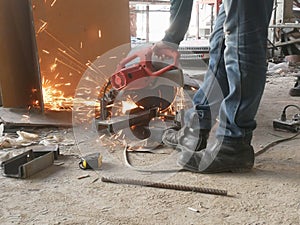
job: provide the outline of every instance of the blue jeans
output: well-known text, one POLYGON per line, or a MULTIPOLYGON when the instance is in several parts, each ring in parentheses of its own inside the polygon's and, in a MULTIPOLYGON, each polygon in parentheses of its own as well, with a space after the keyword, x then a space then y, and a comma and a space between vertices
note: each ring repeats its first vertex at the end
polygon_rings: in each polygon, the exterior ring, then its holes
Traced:
POLYGON ((266 57, 268 28, 273 6, 273 0, 223 0, 210 41, 210 55, 209 68, 206 74, 202 85, 193 98, 194 108, 200 117, 200 129, 211 129, 217 116, 219 116, 219 124, 215 136, 233 141, 238 140, 244 140, 251 141, 253 131, 256 127, 256 123, 255 118, 264 89, 266 78, 266 57))

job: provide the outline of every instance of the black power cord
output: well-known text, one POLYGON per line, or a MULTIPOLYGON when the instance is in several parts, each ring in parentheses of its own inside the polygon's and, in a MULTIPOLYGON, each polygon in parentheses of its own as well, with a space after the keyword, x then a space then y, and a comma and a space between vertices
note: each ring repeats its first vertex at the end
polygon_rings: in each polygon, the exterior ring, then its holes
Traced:
POLYGON ((300 135, 300 131, 297 131, 299 132, 294 135, 290 137, 284 138, 277 140, 274 141, 268 144, 263 148, 257 152, 256 151, 255 156, 258 156, 264 153, 272 147, 280 143, 294 139, 298 136, 300 135))
POLYGON ((298 105, 288 104, 290 105, 285 106, 283 110, 279 119, 277 119, 273 120, 273 128, 276 130, 280 130, 297 133, 300 129, 300 107, 296 106, 298 105), (292 118, 288 120, 287 117, 286 112, 289 107, 294 107, 299 110, 299 113, 295 114, 292 118))
POLYGON ((292 120, 287 120, 286 112, 288 108, 293 107, 297 108, 299 111, 300 113, 300 107, 296 105, 290 104, 285 106, 282 112, 279 120, 275 120, 273 121, 273 125, 274 129, 285 130, 290 131, 296 133, 290 137, 284 138, 277 140, 274 141, 268 144, 263 148, 257 152, 256 151, 255 156, 258 156, 264 153, 272 147, 280 143, 294 139, 298 136, 300 135, 300 114, 295 114, 292 120))
POLYGON ((283 110, 281 115, 281 119, 282 121, 286 121, 287 119, 286 114, 286 110, 290 107, 294 107, 298 109, 300 113, 300 107, 296 106, 298 105, 288 104, 290 105, 285 106, 283 110))

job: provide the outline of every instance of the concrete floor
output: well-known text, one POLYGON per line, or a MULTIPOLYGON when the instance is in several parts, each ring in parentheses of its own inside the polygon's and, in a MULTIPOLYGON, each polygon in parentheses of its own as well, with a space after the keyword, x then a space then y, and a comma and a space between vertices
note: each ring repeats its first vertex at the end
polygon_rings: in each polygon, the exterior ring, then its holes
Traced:
MULTIPOLYGON (((1 204, 0 211, 0 224, 128 224, 133 225, 143 224, 147 225, 154 224, 246 224, 250 225, 275 224, 300 224, 300 139, 297 138, 274 146, 265 153, 257 157, 254 169, 250 173, 234 174, 229 173, 208 175, 186 172, 177 172, 167 176, 163 175, 159 181, 178 184, 225 189, 234 197, 228 197, 197 193, 158 189, 136 186, 104 183, 97 179, 104 175, 127 176, 119 171, 111 172, 115 169, 105 167, 98 171, 80 170, 78 164, 83 153, 82 149, 91 147, 91 143, 79 143, 79 145, 61 145, 61 156, 59 160, 64 165, 56 164, 26 180, 0 177, 1 186, 0 191, 1 204), (83 175, 90 175, 84 179, 77 179, 83 175)), ((289 97, 288 90, 293 86, 294 80, 293 76, 287 74, 283 75, 274 75, 269 77, 257 117, 258 126, 254 134, 253 145, 257 152, 268 144, 283 137, 290 137, 292 133, 274 131, 272 127, 272 121, 280 116, 281 110, 288 104, 294 104, 299 105, 300 97, 289 97)), ((56 135, 74 140, 73 129, 59 129, 54 131, 56 135)), ((149 157, 164 158, 167 154, 141 154, 134 156, 134 163, 139 160, 145 160, 149 157)), ((139 178, 147 178, 152 174, 146 173, 141 173, 139 178)), ((34 131, 42 134, 47 131, 38 129, 34 131)), ((115 152, 123 147, 116 147, 115 152)), ((291 109, 290 113, 296 112, 291 109)))

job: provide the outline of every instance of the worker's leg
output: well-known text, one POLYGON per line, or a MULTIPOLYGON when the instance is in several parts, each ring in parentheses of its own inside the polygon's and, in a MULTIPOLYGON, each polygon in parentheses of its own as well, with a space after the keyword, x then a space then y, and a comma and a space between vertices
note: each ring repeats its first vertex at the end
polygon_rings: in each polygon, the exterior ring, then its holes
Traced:
POLYGON ((254 119, 264 90, 266 77, 266 56, 268 27, 273 6, 273 0, 253 0, 249 1, 245 0, 224 0, 224 7, 226 15, 226 19, 224 24, 225 40, 225 47, 224 56, 228 82, 229 84, 229 93, 221 104, 220 117, 224 117, 225 119, 220 120, 220 126, 217 132, 217 136, 232 139, 238 139, 245 138, 251 140, 252 132, 256 127, 256 123, 254 119))
POLYGON ((216 24, 213 32, 210 37, 210 57, 209 61, 208 70, 205 76, 204 81, 200 88, 196 93, 193 98, 194 108, 198 113, 200 117, 200 124, 201 128, 210 130, 215 121, 216 118, 219 113, 220 104, 224 98, 228 93, 228 85, 224 59, 224 50, 225 50, 223 26, 226 16, 223 5, 222 5, 218 16, 216 20, 216 24), (201 119, 202 115, 204 115, 204 119, 201 119))
POLYGON ((184 120, 186 125, 178 132, 171 129, 166 131, 163 136, 163 141, 166 145, 174 147, 178 145, 184 145, 190 149, 196 150, 200 150, 206 147, 206 139, 208 138, 208 134, 219 112, 219 108, 224 95, 227 95, 228 91, 228 85, 227 81, 223 55, 224 53, 224 39, 223 24, 225 20, 225 12, 223 7, 221 7, 214 29, 210 39, 210 55, 209 68, 205 76, 203 84, 193 98, 194 107, 186 112, 184 120))
POLYGON ((220 111, 220 123, 216 133, 218 141, 215 145, 211 146, 200 152, 195 152, 185 148, 180 149, 183 151, 178 162, 186 169, 201 172, 217 172, 247 170, 253 167, 254 159, 254 152, 251 145, 252 131, 256 128, 256 123, 254 119, 262 96, 265 84, 266 62, 266 50, 268 27, 273 5, 273 0, 223 0, 226 17, 224 24, 225 42, 224 59, 229 89, 227 94, 221 104, 220 111))

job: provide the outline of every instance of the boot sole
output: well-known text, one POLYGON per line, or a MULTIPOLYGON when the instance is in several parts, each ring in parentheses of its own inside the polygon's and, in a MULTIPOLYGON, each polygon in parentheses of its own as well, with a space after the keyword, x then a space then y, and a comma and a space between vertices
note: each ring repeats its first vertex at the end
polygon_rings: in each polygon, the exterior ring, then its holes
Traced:
POLYGON ((289 92, 290 96, 299 97, 300 95, 300 87, 296 88, 289 89, 291 90, 289 92))
POLYGON ((254 166, 244 167, 239 167, 227 168, 223 168, 216 170, 209 171, 208 169, 207 171, 205 170, 201 171, 196 169, 193 167, 187 166, 186 164, 184 165, 179 161, 176 163, 183 168, 183 169, 194 172, 205 174, 223 173, 229 172, 234 173, 246 173, 251 171, 253 167, 254 166))

